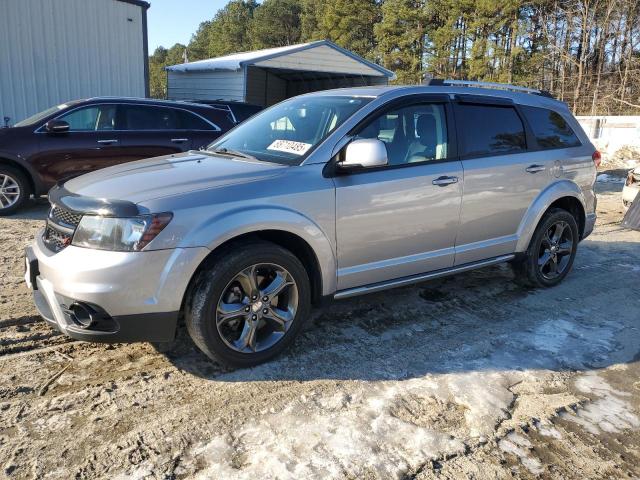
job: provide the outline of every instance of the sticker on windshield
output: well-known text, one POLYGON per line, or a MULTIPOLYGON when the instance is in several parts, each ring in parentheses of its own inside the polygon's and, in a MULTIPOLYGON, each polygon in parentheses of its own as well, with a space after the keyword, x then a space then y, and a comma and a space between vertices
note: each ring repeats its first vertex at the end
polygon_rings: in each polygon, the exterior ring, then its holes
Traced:
POLYGON ((274 150, 289 153, 296 155, 304 155, 309 149, 313 145, 305 143, 286 140, 276 140, 266 148, 269 150, 274 150))

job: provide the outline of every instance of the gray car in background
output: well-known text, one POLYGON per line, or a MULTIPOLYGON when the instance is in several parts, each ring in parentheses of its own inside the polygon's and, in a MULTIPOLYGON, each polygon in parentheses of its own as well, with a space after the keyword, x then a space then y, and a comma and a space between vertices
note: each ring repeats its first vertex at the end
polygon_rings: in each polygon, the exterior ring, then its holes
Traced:
POLYGON ((473 85, 443 80, 434 86, 360 88, 325 91, 292 98, 257 114, 210 145, 208 149, 148 159, 88 173, 50 191, 51 208, 46 226, 27 250, 25 279, 33 289, 38 310, 47 321, 74 338, 93 341, 169 341, 174 337, 180 315, 196 345, 208 356, 232 366, 251 366, 273 357, 290 344, 309 315, 311 306, 327 298, 345 298, 504 262, 512 262, 520 280, 537 287, 556 286, 570 271, 579 241, 589 235, 594 227, 596 200, 593 188, 599 155, 565 105, 541 92, 503 85, 473 85))

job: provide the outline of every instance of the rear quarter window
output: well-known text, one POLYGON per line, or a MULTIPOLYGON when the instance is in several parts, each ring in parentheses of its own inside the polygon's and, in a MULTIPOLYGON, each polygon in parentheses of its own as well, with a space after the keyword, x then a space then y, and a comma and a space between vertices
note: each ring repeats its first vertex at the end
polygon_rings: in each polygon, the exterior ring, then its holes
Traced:
POLYGON ((456 110, 456 117, 462 142, 463 156, 467 157, 497 155, 516 153, 526 150, 526 138, 523 124, 515 108, 508 106, 485 105, 475 104, 459 104, 456 110))
POLYGON ((216 128, 202 118, 195 114, 191 112, 184 110, 176 110, 176 114, 178 119, 178 124, 180 129, 191 130, 216 130, 216 128))
POLYGON ((573 130, 559 113, 548 109, 528 106, 521 106, 539 146, 543 149, 551 149, 577 147, 581 145, 580 141, 573 130))

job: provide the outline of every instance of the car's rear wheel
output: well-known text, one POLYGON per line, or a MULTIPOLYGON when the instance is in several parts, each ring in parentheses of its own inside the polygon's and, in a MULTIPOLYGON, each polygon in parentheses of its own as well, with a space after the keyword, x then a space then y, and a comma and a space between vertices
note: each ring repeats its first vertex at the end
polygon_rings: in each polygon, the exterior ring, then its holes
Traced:
POLYGON ((567 211, 558 208, 549 210, 544 216, 535 231, 524 257, 514 264, 520 281, 535 287, 551 287, 560 283, 567 275, 571 269, 575 256, 579 239, 578 226, 575 218, 567 211))
POLYGON ((0 216, 10 215, 22 207, 30 195, 30 186, 28 181, 22 173, 18 170, 9 166, 0 165, 0 216))
POLYGON ((247 367, 259 364, 282 352, 293 340, 309 313, 311 293, 307 272, 297 257, 287 250, 269 242, 252 242, 228 248, 199 273, 185 313, 185 319, 189 333, 197 346, 210 358, 233 367, 247 367))

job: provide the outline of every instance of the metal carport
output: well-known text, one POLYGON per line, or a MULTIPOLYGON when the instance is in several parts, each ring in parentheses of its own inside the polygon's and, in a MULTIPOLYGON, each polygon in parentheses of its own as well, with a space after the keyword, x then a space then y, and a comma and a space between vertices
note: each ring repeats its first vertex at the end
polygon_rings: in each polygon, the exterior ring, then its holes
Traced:
POLYGON ((327 40, 241 53, 167 67, 168 98, 186 100, 198 99, 207 100, 232 100, 268 106, 295 95, 325 89, 356 86, 385 85, 395 77, 394 73, 349 51, 342 48, 327 40))

